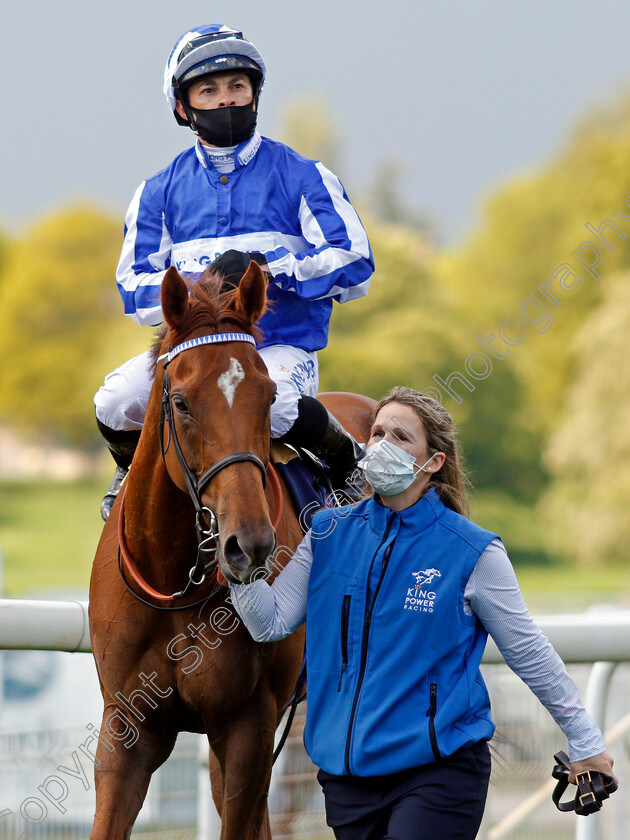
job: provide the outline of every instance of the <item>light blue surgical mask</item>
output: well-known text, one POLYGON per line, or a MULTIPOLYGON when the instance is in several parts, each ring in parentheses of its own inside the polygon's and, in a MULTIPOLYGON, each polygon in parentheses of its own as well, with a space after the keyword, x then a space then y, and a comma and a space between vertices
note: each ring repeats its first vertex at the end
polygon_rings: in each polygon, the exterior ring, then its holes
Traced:
POLYGON ((402 492, 409 488, 420 472, 424 471, 427 465, 437 453, 431 456, 422 466, 418 466, 416 460, 412 455, 389 441, 381 440, 367 448, 365 456, 358 462, 358 466, 362 468, 366 479, 375 491, 384 496, 392 496, 402 492))

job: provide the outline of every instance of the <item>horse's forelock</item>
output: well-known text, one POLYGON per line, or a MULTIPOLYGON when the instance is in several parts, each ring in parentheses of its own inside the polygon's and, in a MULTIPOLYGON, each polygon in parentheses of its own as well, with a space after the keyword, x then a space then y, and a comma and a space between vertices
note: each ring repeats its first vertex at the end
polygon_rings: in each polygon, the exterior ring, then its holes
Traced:
POLYGON ((152 367, 154 372, 166 335, 171 332, 169 344, 172 348, 187 339, 192 332, 201 329, 207 330, 207 334, 212 334, 217 332, 222 323, 228 322, 242 331, 252 335, 256 340, 260 340, 262 334, 256 325, 251 323, 248 318, 234 309, 234 301, 238 293, 237 288, 224 292, 220 292, 222 279, 218 275, 205 272, 199 281, 191 289, 187 314, 177 330, 172 329, 165 323, 157 328, 151 350, 152 367))

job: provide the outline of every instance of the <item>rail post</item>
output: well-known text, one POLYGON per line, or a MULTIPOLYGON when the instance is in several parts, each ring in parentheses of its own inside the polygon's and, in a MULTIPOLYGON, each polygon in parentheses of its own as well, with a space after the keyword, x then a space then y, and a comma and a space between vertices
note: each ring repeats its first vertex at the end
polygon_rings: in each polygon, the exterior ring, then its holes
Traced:
MULTIPOLYGON (((618 663, 600 661, 593 664, 589 677, 585 698, 585 705, 600 728, 604 733, 607 703, 610 683, 614 671, 618 663)), ((587 819, 576 819, 575 840, 598 840, 600 833, 600 814, 591 814, 587 819)))

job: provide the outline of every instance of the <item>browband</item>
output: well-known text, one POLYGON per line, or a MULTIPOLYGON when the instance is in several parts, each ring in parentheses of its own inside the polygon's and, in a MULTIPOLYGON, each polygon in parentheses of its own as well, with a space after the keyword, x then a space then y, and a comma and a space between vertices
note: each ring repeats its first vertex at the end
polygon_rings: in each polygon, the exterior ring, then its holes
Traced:
POLYGON ((167 353, 158 357, 158 361, 162 360, 165 367, 178 355, 183 351, 204 345, 227 342, 244 342, 249 343, 255 346, 256 342, 253 336, 245 333, 217 333, 215 334, 207 335, 188 340, 176 346, 167 353))

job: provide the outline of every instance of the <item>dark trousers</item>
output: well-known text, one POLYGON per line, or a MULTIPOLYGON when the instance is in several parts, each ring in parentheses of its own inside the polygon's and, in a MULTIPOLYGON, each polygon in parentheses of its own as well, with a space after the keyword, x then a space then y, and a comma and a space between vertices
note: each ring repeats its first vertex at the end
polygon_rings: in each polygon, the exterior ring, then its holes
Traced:
POLYGON ((320 770, 318 776, 325 798, 327 823, 333 830, 337 840, 474 840, 480 825, 485 805, 490 775, 490 754, 487 742, 479 742, 437 762, 395 774, 376 777, 335 776, 320 770))

